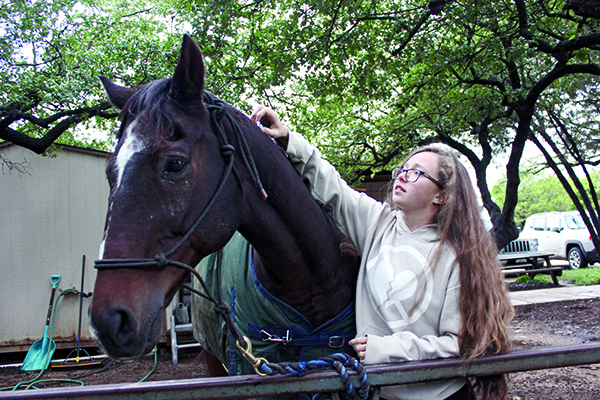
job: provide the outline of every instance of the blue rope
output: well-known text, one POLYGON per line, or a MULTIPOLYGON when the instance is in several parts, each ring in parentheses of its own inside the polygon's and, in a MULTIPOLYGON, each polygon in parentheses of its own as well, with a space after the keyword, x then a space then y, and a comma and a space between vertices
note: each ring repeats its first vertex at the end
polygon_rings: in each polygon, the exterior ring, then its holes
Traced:
MULTIPOLYGON (((272 376, 279 374, 287 374, 300 377, 315 370, 320 370, 335 369, 339 374, 344 385, 344 398, 352 400, 363 400, 368 398, 370 387, 365 368, 356 358, 344 353, 335 353, 330 356, 308 361, 304 361, 295 363, 290 362, 284 363, 273 363, 263 362, 258 368, 261 373, 272 376), (350 380, 348 371, 349 369, 357 371, 360 383, 359 387, 355 388, 350 380)), ((330 394, 318 393, 312 396, 313 400, 326 400, 331 398, 330 394)))

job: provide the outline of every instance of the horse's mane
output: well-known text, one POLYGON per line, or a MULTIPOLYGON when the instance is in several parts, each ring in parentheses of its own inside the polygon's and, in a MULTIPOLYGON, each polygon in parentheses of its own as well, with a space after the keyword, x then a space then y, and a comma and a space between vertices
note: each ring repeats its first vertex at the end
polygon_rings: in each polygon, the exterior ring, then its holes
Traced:
POLYGON ((164 105, 166 101, 172 101, 169 95, 171 78, 164 78, 149 83, 140 87, 138 91, 127 101, 120 114, 121 126, 117 136, 117 141, 122 137, 125 126, 127 126, 129 119, 135 117, 138 123, 142 124, 144 128, 154 133, 158 139, 171 140, 175 134, 173 120, 165 110, 164 105))

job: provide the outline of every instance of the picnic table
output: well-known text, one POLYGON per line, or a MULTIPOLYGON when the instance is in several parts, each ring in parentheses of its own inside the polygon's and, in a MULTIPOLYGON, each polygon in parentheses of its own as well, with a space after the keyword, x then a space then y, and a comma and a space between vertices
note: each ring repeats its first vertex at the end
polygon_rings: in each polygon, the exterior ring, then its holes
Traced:
POLYGON ((554 284, 558 286, 559 284, 557 277, 562 275, 564 267, 560 266, 552 266, 550 259, 554 254, 542 252, 537 252, 533 253, 528 253, 500 254, 498 257, 502 264, 502 273, 506 275, 529 275, 532 280, 536 274, 545 274, 550 275, 554 284))

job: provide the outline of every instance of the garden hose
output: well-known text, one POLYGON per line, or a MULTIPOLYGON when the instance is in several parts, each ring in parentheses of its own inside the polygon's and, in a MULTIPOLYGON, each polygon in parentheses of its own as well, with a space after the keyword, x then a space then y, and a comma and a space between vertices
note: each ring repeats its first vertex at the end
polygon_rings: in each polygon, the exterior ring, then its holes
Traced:
POLYGON ((145 377, 138 381, 138 383, 140 383, 146 380, 155 370, 157 366, 158 358, 157 353, 158 355, 158 352, 156 346, 155 346, 153 350, 154 354, 154 365, 152 369, 145 377))

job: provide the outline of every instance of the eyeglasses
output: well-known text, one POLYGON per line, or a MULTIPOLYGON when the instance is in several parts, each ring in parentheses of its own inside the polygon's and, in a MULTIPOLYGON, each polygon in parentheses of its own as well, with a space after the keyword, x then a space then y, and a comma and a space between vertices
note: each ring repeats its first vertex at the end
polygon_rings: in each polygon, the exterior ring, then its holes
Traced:
POLYGON ((392 179, 395 180, 403 173, 406 172, 406 181, 413 183, 417 181, 421 175, 427 178, 437 185, 441 189, 443 189, 443 185, 437 180, 428 174, 418 169, 406 169, 402 167, 394 167, 392 170, 392 179))

